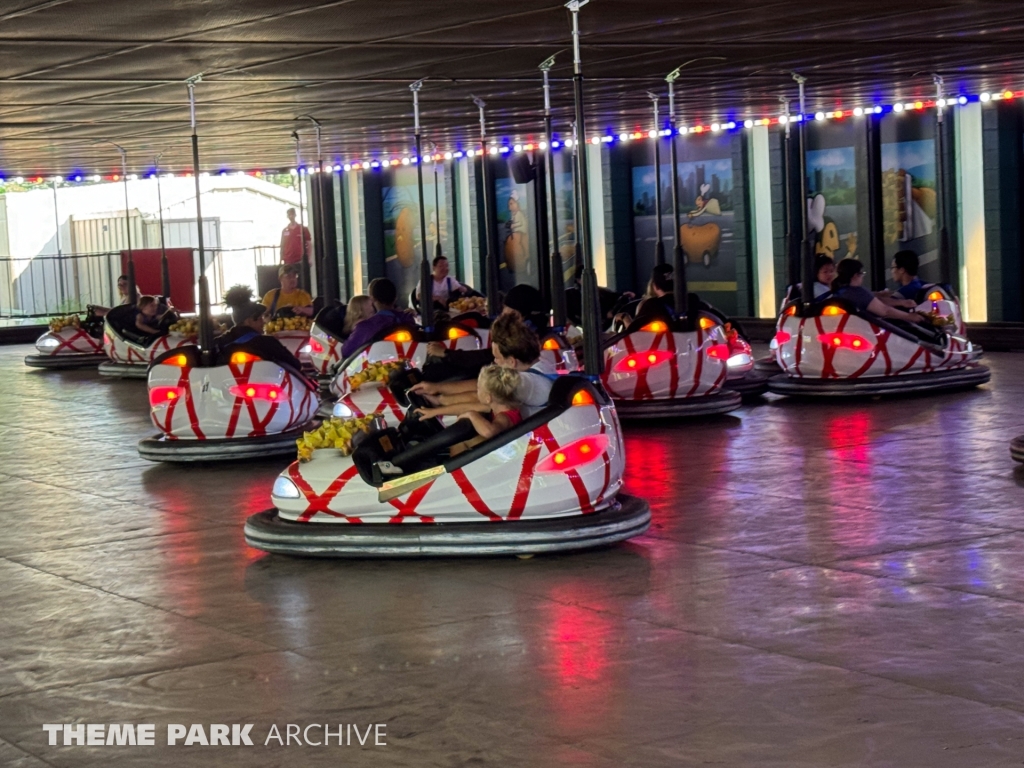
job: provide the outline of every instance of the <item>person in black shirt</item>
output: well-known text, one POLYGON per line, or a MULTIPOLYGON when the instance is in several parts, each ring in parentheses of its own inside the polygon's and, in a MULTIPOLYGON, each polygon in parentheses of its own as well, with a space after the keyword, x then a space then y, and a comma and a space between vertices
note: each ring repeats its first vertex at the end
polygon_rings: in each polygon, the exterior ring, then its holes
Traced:
POLYGON ((235 325, 232 329, 217 339, 218 349, 223 352, 230 346, 243 344, 256 355, 265 360, 289 366, 296 371, 301 371, 301 363, 281 342, 271 336, 264 335, 267 308, 262 304, 249 301, 245 303, 238 303, 232 309, 232 314, 235 325))
POLYGON ((915 312, 906 312, 886 304, 880 300, 872 293, 863 287, 864 267, 860 261, 852 258, 844 258, 837 266, 835 279, 832 284, 832 296, 850 301, 860 312, 866 311, 879 317, 913 323, 923 323, 925 318, 915 312))

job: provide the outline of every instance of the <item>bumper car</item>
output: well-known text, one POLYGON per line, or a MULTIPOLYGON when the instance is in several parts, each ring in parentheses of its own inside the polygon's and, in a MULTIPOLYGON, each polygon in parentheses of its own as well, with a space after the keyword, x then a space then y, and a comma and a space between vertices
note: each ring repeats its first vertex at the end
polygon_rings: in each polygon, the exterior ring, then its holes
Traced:
POLYGON ((724 388, 729 375, 730 344, 720 316, 700 308, 691 300, 691 310, 684 319, 675 319, 666 314, 646 314, 629 328, 604 342, 605 365, 602 379, 622 419, 654 419, 722 414, 737 409, 743 400, 740 392, 724 388))
POLYGON ((404 445, 396 428, 379 429, 366 435, 348 458, 332 448, 315 452, 310 461, 293 463, 277 478, 272 493, 273 508, 249 518, 244 529, 247 544, 263 551, 308 556, 365 557, 526 554, 583 549, 618 542, 643 533, 651 523, 647 502, 620 493, 625 460, 621 433, 615 410, 606 394, 583 376, 568 375, 556 381, 546 408, 511 429, 453 458, 447 451, 476 432, 463 420, 418 444, 404 445))
POLYGON ((107 359, 103 344, 103 321, 100 317, 89 316, 83 320, 77 315, 61 319, 50 322, 50 329, 35 342, 37 353, 25 357, 25 364, 31 367, 51 369, 69 369, 89 367, 95 367, 107 359))
POLYGON ((751 346, 738 324, 730 320, 723 314, 705 302, 700 302, 700 310, 707 316, 714 317, 724 330, 729 348, 727 363, 727 378, 723 388, 740 393, 743 398, 755 398, 767 392, 768 375, 757 369, 751 346))
POLYGON ((1024 434, 1014 439, 1011 443, 1010 449, 1011 457, 1016 461, 1024 463, 1024 434))
POLYGON ((171 350, 181 347, 195 344, 197 336, 189 334, 170 333, 154 338, 138 333, 134 328, 134 306, 121 306, 111 310, 105 318, 103 333, 103 348, 109 360, 99 364, 99 374, 110 377, 134 378, 145 379, 152 360, 171 350))
POLYGON ((304 371, 311 373, 315 371, 310 355, 311 347, 311 323, 308 318, 294 315, 290 313, 280 314, 267 323, 265 333, 278 341, 293 355, 301 362, 304 371))
POLYGON ((341 352, 344 336, 343 328, 346 311, 345 305, 324 307, 315 317, 309 332, 309 344, 308 356, 310 364, 324 387, 328 384, 334 368, 342 361, 341 352))
POLYGON ((412 368, 422 368, 427 358, 427 344, 433 341, 441 342, 449 350, 476 350, 485 346, 477 329, 454 321, 440 323, 429 333, 418 327, 407 325, 396 326, 386 330, 339 365, 337 374, 330 383, 330 391, 338 400, 333 406, 325 406, 336 416, 357 417, 380 412, 388 425, 397 425, 404 417, 404 409, 388 388, 386 377, 373 378, 375 374, 386 370, 382 365, 392 363, 403 363, 412 368))
POLYGON ((777 361, 783 372, 769 379, 769 390, 775 394, 836 397, 916 393, 970 388, 990 381, 989 368, 978 364, 982 351, 967 340, 958 304, 949 289, 930 285, 918 310, 946 320, 942 326, 922 326, 899 324, 858 310, 849 302, 836 298, 824 299, 805 308, 798 302, 791 303, 784 311, 774 340, 777 361))
POLYGON ((267 358, 262 350, 250 344, 236 344, 221 351, 211 367, 202 367, 199 347, 192 345, 168 351, 154 359, 148 373, 151 418, 160 433, 139 442, 139 456, 153 461, 176 462, 213 461, 263 457, 290 453, 315 414, 320 402, 314 385, 299 371, 284 363, 267 358))

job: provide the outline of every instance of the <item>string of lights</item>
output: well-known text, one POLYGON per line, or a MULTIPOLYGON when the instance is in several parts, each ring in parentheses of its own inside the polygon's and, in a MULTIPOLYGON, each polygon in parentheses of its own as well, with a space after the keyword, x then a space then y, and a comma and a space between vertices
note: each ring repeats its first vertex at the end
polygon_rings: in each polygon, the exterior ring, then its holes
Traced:
MULTIPOLYGON (((738 122, 734 120, 678 126, 676 135, 718 133, 813 120, 818 122, 862 117, 868 115, 900 114, 967 105, 972 102, 985 104, 1024 97, 1024 91, 1005 90, 1001 92, 959 96, 936 100, 919 100, 832 110, 805 114, 769 116, 738 122)), ((454 149, 418 157, 414 154, 396 157, 375 157, 371 159, 355 159, 324 164, 324 171, 329 173, 374 170, 413 165, 419 162, 437 162, 470 159, 482 154, 482 149, 454 149)), ((67 177, 18 176, 10 178, 0 175, 0 186, 8 184, 56 184, 110 181, 121 181, 120 173, 112 173, 105 176, 97 174, 77 174, 67 177)), ((318 173, 316 165, 289 169, 221 170, 214 174, 202 172, 199 177, 220 176, 252 176, 258 178, 276 175, 302 175, 318 173)), ((595 145, 629 142, 673 135, 670 129, 603 134, 589 138, 588 143, 595 145)), ((535 143, 494 143, 487 149, 490 155, 549 150, 547 142, 542 141, 535 143)), ((550 149, 573 148, 573 139, 551 140, 550 149)), ((160 173, 163 178, 193 177, 192 171, 160 173)), ((130 173, 127 179, 156 178, 155 172, 141 175, 130 173)))

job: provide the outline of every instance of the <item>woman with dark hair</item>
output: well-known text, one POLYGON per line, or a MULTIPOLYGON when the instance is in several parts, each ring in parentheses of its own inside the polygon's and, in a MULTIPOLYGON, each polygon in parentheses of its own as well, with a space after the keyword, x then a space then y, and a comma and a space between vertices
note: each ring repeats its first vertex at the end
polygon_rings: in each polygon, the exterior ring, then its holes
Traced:
POLYGON ((866 311, 879 317, 913 323, 923 323, 925 318, 915 312, 905 312, 884 303, 863 287, 864 267, 860 261, 850 258, 843 258, 836 267, 836 277, 832 284, 832 295, 851 302, 860 311, 866 311))

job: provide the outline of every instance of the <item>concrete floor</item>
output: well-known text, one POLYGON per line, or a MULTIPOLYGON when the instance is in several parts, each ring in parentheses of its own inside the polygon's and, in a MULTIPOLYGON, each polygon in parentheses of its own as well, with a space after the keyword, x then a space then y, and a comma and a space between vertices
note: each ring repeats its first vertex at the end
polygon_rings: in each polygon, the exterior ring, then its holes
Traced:
POLYGON ((0 520, 0 766, 119 766, 690 766, 1020 766, 1024 759, 1024 476, 1009 459, 1007 441, 1024 430, 1024 355, 990 355, 993 383, 975 392, 924 398, 840 404, 773 401, 716 420, 627 429, 628 491, 649 498, 656 522, 649 534, 626 545, 580 555, 482 561, 322 562, 266 556, 243 545, 242 520, 267 505, 270 484, 285 462, 191 468, 152 465, 137 458, 135 442, 149 432, 144 383, 103 380, 93 372, 37 372, 20 364, 28 348, 0 347, 0 520), (167 723, 253 723, 258 745, 272 724, 387 723, 388 747, 48 747, 42 723, 156 723, 159 744, 167 723))

